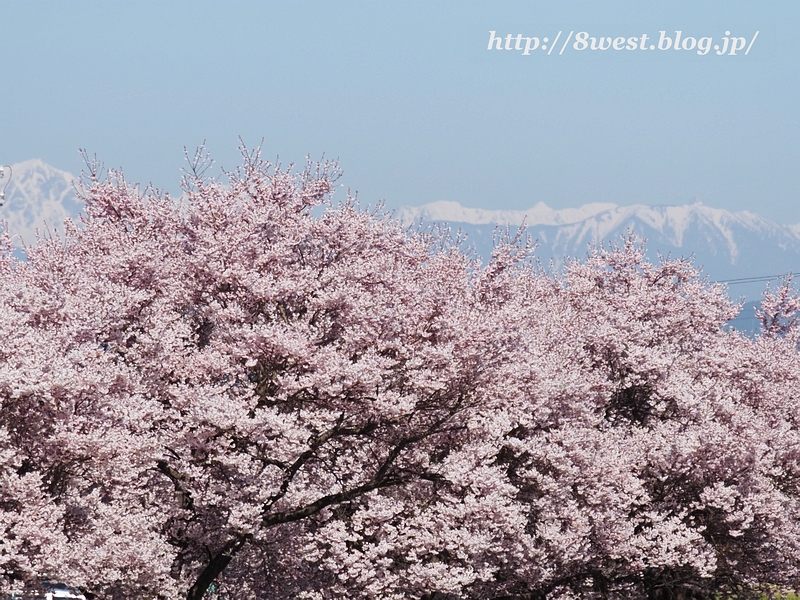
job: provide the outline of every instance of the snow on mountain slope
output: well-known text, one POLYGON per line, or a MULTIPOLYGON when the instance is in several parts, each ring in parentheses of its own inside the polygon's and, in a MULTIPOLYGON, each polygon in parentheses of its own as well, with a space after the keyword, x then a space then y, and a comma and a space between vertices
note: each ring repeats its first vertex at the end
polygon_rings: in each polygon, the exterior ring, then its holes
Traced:
POLYGON ((37 238, 37 230, 43 234, 49 229, 61 230, 63 221, 67 218, 75 218, 82 209, 82 204, 78 199, 72 181, 76 178, 69 173, 55 168, 37 158, 12 165, 12 177, 7 189, 3 205, 0 209, 0 217, 8 223, 9 233, 15 237, 16 246, 23 242, 27 245, 33 244, 37 238))
POLYGON ((561 225, 579 222, 604 211, 616 208, 616 204, 606 203, 597 203, 587 204, 580 207, 554 210, 541 201, 528 210, 520 211, 497 211, 463 207, 459 203, 450 201, 439 201, 419 207, 404 207, 397 211, 396 216, 404 222, 409 223, 418 221, 431 222, 456 222, 474 225, 482 225, 498 223, 516 225, 521 225, 524 221, 528 224, 561 225))
MULTIPOLYGON (((653 244, 673 253, 677 250, 684 254, 706 250, 717 258, 717 262, 727 262, 732 268, 747 261, 747 256, 742 255, 755 239, 763 240, 768 246, 775 246, 782 250, 800 254, 800 240, 790 228, 784 227, 749 212, 732 213, 726 210, 707 207, 699 203, 681 206, 654 207, 639 205, 613 208, 596 214, 579 222, 558 228, 552 248, 556 256, 577 256, 584 253, 587 247, 599 242, 617 239, 629 229, 650 239, 653 244)), ((546 237, 547 229, 539 228, 533 223, 529 226, 532 231, 540 230, 546 237)))
MULTIPOLYGON (((657 260, 658 255, 692 256, 713 281, 800 272, 800 225, 781 225, 747 211, 735 213, 697 203, 683 206, 620 206, 609 203, 593 203, 574 208, 554 209, 541 202, 524 211, 499 211, 464 207, 456 202, 436 202, 420 207, 405 207, 395 211, 395 216, 405 222, 446 223, 463 231, 481 256, 489 257, 496 225, 509 226, 512 234, 520 224, 525 223, 529 235, 538 242, 537 256, 545 266, 551 262, 556 269, 571 257, 584 258, 590 248, 601 243, 618 242, 629 230, 646 239, 651 260, 657 260)), ((0 215, 8 224, 10 233, 17 236, 18 243, 33 244, 36 239, 36 231, 61 230, 64 219, 76 217, 83 208, 72 185, 75 176, 50 166, 37 158, 13 165, 13 174, 0 215)), ((761 292, 741 286, 730 289, 733 297, 741 293, 753 299, 761 292)))
MULTIPOLYGON (((554 210, 541 202, 527 211, 496 211, 465 208, 454 202, 439 202, 425 206, 398 210, 396 216, 408 224, 415 221, 446 223, 465 232, 480 256, 487 257, 491 251, 495 225, 516 227, 525 221, 528 233, 538 244, 536 255, 546 265, 551 262, 556 269, 572 258, 584 258, 590 249, 603 243, 618 242, 630 231, 647 240, 647 249, 651 260, 657 260, 658 255, 691 256, 712 280, 725 280, 800 272, 800 225, 781 225, 747 211, 735 213, 697 203, 681 206, 661 206, 598 204, 588 204, 578 208, 554 210)), ((759 296, 760 292, 753 289, 731 288, 731 295, 759 296)))

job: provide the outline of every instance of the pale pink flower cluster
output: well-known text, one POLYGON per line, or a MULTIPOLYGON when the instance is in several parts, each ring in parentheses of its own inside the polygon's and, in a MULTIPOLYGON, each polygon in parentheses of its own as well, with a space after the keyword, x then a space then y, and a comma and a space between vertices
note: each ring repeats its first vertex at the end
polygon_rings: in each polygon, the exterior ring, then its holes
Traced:
POLYGON ((47 579, 67 582, 103 598, 304 598, 308 599, 687 598, 797 586, 800 579, 800 381, 795 314, 800 304, 787 285, 769 294, 762 305, 763 335, 752 340, 725 328, 738 309, 684 259, 648 263, 634 240, 569 265, 561 275, 548 275, 527 258, 529 251, 519 239, 501 243, 486 267, 433 236, 405 230, 386 215, 361 211, 352 198, 338 205, 329 200, 337 174, 334 165, 311 167, 299 174, 275 168, 245 151, 243 166, 224 185, 193 171, 180 200, 127 185, 118 173, 88 181, 86 222, 29 249, 27 263, 13 259, 6 239, 0 279, 0 580, 4 592, 47 579))

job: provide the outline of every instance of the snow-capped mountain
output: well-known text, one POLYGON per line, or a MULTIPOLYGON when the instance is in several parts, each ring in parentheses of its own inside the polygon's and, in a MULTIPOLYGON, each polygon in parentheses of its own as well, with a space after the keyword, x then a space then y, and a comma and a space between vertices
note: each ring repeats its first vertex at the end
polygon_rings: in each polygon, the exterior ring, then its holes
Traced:
POLYGON ((617 208, 616 204, 606 203, 591 203, 580 207, 557 210, 551 208, 541 201, 526 211, 511 211, 489 210, 463 207, 459 203, 450 201, 439 201, 419 207, 403 207, 397 213, 397 217, 407 223, 413 221, 463 223, 474 225, 501 224, 519 225, 523 223, 545 225, 565 225, 582 221, 604 211, 617 208))
MULTIPOLYGON (((630 231, 647 240, 647 250, 651 259, 656 260, 658 255, 693 256, 696 264, 714 281, 778 275, 790 272, 800 272, 800 225, 781 225, 748 211, 734 213, 697 203, 683 206, 664 206, 589 204, 576 208, 555 210, 542 203, 524 211, 496 211, 466 208, 455 202, 439 202, 419 207, 407 207, 397 211, 396 216, 406 223, 421 222, 447 223, 452 229, 461 229, 482 257, 490 254, 496 226, 510 226, 512 234, 520 224, 526 223, 526 232, 538 243, 537 255, 545 266, 551 261, 556 269, 571 257, 584 258, 591 247, 602 243, 618 242, 630 231)), ((735 297, 742 295, 757 299, 765 282, 747 286, 732 282, 730 292, 735 297)))
MULTIPOLYGON (((525 222, 528 234, 539 244, 536 254, 545 266, 551 261, 557 269, 570 257, 584 258, 590 247, 603 242, 618 242, 629 230, 646 239, 651 259, 656 260, 658 255, 686 256, 693 255, 696 263, 714 281, 768 276, 800 271, 800 224, 781 225, 747 211, 733 213, 698 203, 681 206, 619 206, 608 203, 587 204, 580 207, 555 210, 542 202, 524 211, 498 211, 463 207, 456 202, 438 202, 419 207, 404 207, 394 213, 402 222, 445 223, 464 232, 481 256, 487 257, 491 252, 496 226, 509 226, 513 235, 518 226, 525 222)), ((10 234, 17 236, 18 245, 35 243, 37 231, 61 230, 64 219, 76 217, 84 208, 73 187, 74 175, 50 166, 37 158, 12 165, 12 175, 0 213, 0 218, 7 221, 10 234)), ((758 282, 752 285, 731 284, 731 295, 757 299, 765 283, 758 282)), ((0 188, 6 183, 6 174, 0 181, 0 188)))
MULTIPOLYGON (((8 223, 9 233, 14 236, 16 245, 36 243, 37 231, 43 234, 48 230, 61 230, 65 218, 75 218, 81 211, 83 207, 77 196, 73 185, 74 175, 55 168, 38 159, 33 159, 11 165, 11 176, 0 212, 0 218, 8 223)), ((8 176, 7 169, 0 184, 5 186, 8 176)))

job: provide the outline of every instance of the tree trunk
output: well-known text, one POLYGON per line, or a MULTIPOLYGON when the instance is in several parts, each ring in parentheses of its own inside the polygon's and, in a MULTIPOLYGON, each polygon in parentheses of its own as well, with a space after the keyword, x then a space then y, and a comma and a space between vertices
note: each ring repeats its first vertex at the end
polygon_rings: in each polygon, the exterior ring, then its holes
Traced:
POLYGON ((230 542, 215 556, 212 559, 205 569, 201 572, 196 581, 187 594, 187 600, 201 600, 210 586, 219 574, 223 571, 245 543, 246 538, 236 538, 230 542))

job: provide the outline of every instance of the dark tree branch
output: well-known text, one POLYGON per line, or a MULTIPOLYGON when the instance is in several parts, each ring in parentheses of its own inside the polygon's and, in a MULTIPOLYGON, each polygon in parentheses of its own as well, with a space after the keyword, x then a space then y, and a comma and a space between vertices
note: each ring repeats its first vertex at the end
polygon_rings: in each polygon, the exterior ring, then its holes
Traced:
POLYGON ((165 460, 159 460, 157 464, 158 469, 169 478, 172 482, 180 502, 181 508, 191 510, 194 508, 194 503, 190 492, 186 489, 185 484, 188 478, 185 474, 181 473, 174 468, 165 460))
POLYGON ((374 422, 369 422, 360 427, 342 427, 344 416, 342 414, 334 426, 330 429, 316 436, 310 440, 308 449, 300 455, 290 467, 286 471, 280 489, 267 500, 264 505, 264 512, 268 511, 278 501, 285 496, 292 481, 301 468, 311 459, 316 455, 317 451, 331 439, 337 437, 365 435, 373 431, 377 426, 374 422))

